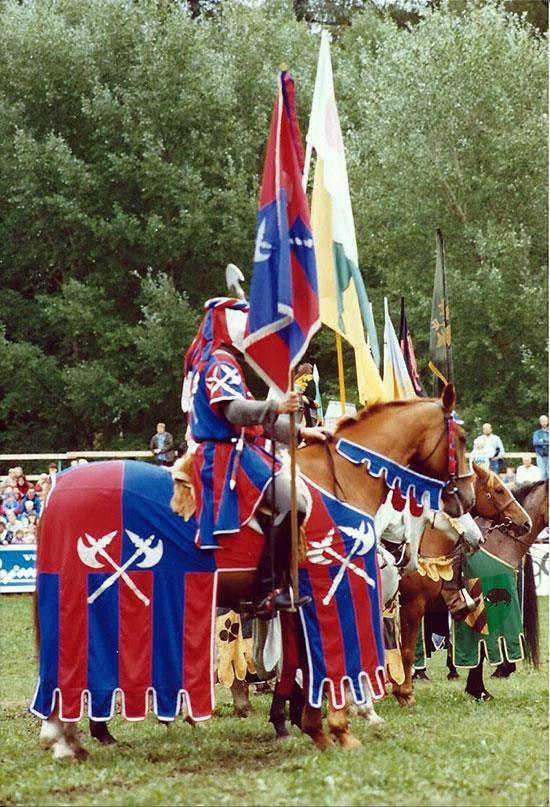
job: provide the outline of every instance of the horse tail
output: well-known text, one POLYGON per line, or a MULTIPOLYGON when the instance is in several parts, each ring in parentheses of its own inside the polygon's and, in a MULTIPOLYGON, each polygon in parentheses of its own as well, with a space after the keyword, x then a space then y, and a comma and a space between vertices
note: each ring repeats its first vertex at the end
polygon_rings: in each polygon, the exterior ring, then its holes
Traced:
POLYGON ((523 625, 527 648, 527 658, 535 667, 539 667, 541 662, 540 656, 538 603, 532 558, 529 552, 525 555, 524 574, 523 603, 523 625))

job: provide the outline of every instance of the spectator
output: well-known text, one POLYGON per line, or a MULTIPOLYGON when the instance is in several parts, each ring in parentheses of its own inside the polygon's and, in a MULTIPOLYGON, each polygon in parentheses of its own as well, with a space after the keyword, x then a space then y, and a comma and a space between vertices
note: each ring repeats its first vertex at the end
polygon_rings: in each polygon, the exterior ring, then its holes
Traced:
POLYGON ((157 433, 151 438, 150 445, 150 449, 155 456, 156 461, 158 465, 170 466, 173 464, 175 455, 173 438, 171 434, 166 431, 165 423, 159 422, 157 425, 157 433))
POLYGON ((505 473, 502 476, 502 481, 508 488, 513 489, 516 485, 516 473, 514 468, 509 466, 510 467, 506 467, 505 473))
POLYGON ((24 544, 25 542, 25 532, 22 528, 15 530, 14 540, 13 538, 12 545, 17 544, 24 544))
POLYGON ((22 500, 26 495, 28 491, 30 486, 27 480, 25 475, 22 473, 17 476, 16 490, 22 500))
POLYGON ((16 530, 20 528, 24 528, 28 526, 28 522, 26 516, 22 516, 18 517, 15 512, 12 510, 6 514, 5 521, 8 531, 15 535, 16 530))
POLYGON ((519 466, 516 471, 516 484, 519 486, 536 482, 542 478, 538 467, 532 464, 531 456, 527 455, 523 455, 522 460, 522 465, 519 466))
POLYGON ((549 434, 549 421, 547 415, 542 415, 539 419, 540 428, 533 432, 532 439, 534 449, 536 456, 537 466, 540 472, 541 479, 548 479, 549 475, 548 464, 549 434))
POLYGON ((58 469, 56 463, 50 463, 48 466, 48 477, 50 482, 53 482, 58 469))
POLYGON ((30 512, 34 512, 40 516, 42 503, 34 486, 30 486, 26 495, 22 501, 23 509, 27 514, 27 516, 30 512), (32 507, 28 508, 28 503, 30 503, 32 507))
POLYGON ((36 537, 37 525, 30 523, 25 532, 25 538, 24 542, 28 544, 36 544, 36 537))
POLYGON ((295 379, 295 391, 301 393, 305 424, 309 428, 317 425, 317 419, 316 410, 320 407, 316 400, 316 386, 313 377, 313 367, 310 363, 306 362, 298 366, 297 375, 295 379))
POLYGON ((6 525, 3 520, 0 520, 0 545, 7 545, 12 543, 14 537, 13 533, 9 531, 6 525))
POLYGON ((12 510, 18 515, 22 510, 22 503, 18 500, 15 492, 11 486, 6 487, 2 497, 2 503, 3 515, 6 517, 12 510))
POLYGON ((503 459, 505 451, 501 438, 497 435, 493 433, 492 426, 489 422, 482 425, 482 434, 475 438, 481 440, 488 457, 490 470, 498 473, 500 469, 500 464, 503 459))
POLYGON ((474 440, 473 447, 470 457, 470 462, 478 465, 487 470, 489 469, 489 458, 485 443, 482 437, 479 437, 474 440))
POLYGON ((49 486, 48 478, 48 474, 44 473, 41 473, 36 483, 35 484, 35 489, 37 493, 41 493, 44 485, 47 483, 49 486))

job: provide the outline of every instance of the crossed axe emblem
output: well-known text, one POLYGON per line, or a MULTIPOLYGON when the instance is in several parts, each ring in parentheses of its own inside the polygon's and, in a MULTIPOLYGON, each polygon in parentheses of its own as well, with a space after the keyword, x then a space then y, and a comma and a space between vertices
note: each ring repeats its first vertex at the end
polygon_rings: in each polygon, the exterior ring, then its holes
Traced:
POLYGON ((364 579, 370 586, 375 587, 375 581, 361 568, 351 561, 351 557, 366 555, 375 544, 375 534, 371 524, 365 525, 365 521, 361 521, 359 528, 338 526, 340 532, 354 539, 352 547, 345 557, 332 548, 332 544, 335 532, 333 528, 328 532, 325 538, 320 541, 311 541, 307 556, 310 562, 322 565, 329 565, 335 559, 340 561, 341 565, 333 580, 330 588, 322 601, 324 605, 328 605, 335 594, 342 580, 347 569, 364 579))
POLYGON ((119 578, 123 579, 130 589, 146 606, 150 605, 150 600, 137 586, 131 578, 126 574, 126 570, 143 554, 143 559, 136 564, 141 568, 149 568, 155 565, 161 560, 163 552, 163 544, 161 539, 153 546, 154 536, 144 539, 131 531, 125 530, 128 537, 137 549, 132 555, 122 566, 118 565, 105 549, 116 535, 117 531, 109 533, 97 540, 86 532, 85 534, 88 544, 80 536, 77 545, 78 554, 82 562, 89 567, 98 569, 104 567, 105 563, 99 560, 98 555, 113 568, 114 573, 103 582, 88 598, 88 603, 92 604, 103 592, 114 584, 119 578))

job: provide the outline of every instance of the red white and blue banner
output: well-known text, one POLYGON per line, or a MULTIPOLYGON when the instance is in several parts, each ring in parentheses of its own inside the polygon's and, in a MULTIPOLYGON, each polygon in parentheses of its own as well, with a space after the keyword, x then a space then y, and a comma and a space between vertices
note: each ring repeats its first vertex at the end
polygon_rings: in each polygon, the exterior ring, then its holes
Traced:
POLYGON ((40 635, 39 679, 30 711, 43 718, 50 714, 58 695, 61 719, 77 721, 85 712, 98 721, 112 718, 118 693, 123 716, 131 721, 145 718, 151 697, 154 713, 165 719, 173 719, 181 710, 184 696, 192 718, 199 720, 210 717, 213 707, 214 634, 216 565, 211 553, 202 552, 193 545, 194 529, 169 509, 173 486, 169 471, 144 463, 115 461, 79 466, 59 474, 42 517, 38 559, 38 615, 40 635))
POLYGON ((371 516, 339 500, 306 478, 314 503, 306 527, 307 549, 306 561, 299 566, 299 595, 310 595, 311 602, 299 610, 305 637, 309 675, 308 702, 315 707, 320 707, 325 683, 330 689, 336 708, 344 707, 346 700, 344 684, 348 681, 356 703, 364 703, 370 693, 375 700, 384 696, 385 674, 380 575, 376 555, 376 538, 374 520, 371 516))
POLYGON ((290 369, 296 366, 305 353, 311 336, 320 327, 317 273, 308 205, 302 186, 304 158, 302 139, 295 108, 294 83, 287 71, 280 74, 280 86, 273 112, 260 194, 250 298, 250 309, 246 336, 244 343, 247 360, 267 384, 284 394, 290 389, 290 369))

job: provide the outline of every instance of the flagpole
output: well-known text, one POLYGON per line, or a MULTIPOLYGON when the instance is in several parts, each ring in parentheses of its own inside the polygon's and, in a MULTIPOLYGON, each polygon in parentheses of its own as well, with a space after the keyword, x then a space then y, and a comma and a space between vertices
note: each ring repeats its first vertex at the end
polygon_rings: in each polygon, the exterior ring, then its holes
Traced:
MULTIPOLYGON (((293 596, 298 597, 299 593, 298 580, 298 564, 299 560, 298 543, 298 524, 297 501, 296 478, 296 447, 297 439, 295 425, 295 412, 289 413, 290 435, 289 441, 290 457, 290 477, 291 485, 290 487, 291 499, 290 517, 291 521, 291 547, 290 570, 290 577, 293 596)), ((292 368, 290 379, 291 385, 291 389, 294 389, 295 372, 292 368)))
POLYGON ((338 368, 339 388, 341 411, 342 416, 346 414, 346 395, 344 371, 342 342, 342 338, 339 332, 335 332, 336 341, 337 361, 338 368))

